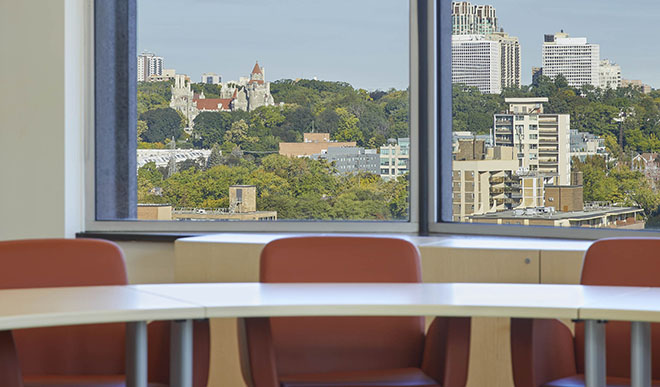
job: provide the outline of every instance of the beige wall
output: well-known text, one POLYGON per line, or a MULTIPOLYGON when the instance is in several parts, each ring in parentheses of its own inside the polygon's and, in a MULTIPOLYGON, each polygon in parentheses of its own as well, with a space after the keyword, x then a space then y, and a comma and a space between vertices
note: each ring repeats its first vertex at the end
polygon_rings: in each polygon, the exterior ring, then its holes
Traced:
POLYGON ((279 143, 279 154, 282 155, 291 157, 308 156, 319 154, 324 150, 326 150, 330 147, 356 147, 356 142, 313 142, 291 143, 283 143, 279 143))
POLYGON ((0 143, 2 147, 0 154, 0 240, 34 237, 53 237, 72 236, 82 228, 83 105, 83 22, 84 0, 23 0, 0 2, 0 70, 0 83, 4 92, 0 94, 0 143), (46 66, 48 70, 47 76, 43 76, 46 66))

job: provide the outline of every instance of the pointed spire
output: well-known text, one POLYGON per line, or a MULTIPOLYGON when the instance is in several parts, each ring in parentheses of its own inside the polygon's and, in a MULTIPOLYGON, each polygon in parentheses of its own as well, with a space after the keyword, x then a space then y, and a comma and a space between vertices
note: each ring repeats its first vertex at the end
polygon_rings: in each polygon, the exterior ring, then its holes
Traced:
POLYGON ((252 74, 262 74, 262 71, 257 61, 252 71, 252 74))
POLYGON ((232 98, 235 99, 238 97, 238 88, 235 88, 234 91, 232 98))

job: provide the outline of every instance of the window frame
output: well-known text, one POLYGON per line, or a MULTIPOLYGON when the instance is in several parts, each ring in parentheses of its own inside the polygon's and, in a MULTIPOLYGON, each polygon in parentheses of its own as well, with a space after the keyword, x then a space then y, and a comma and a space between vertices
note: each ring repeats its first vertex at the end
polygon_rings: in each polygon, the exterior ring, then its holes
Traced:
POLYGON ((410 138, 412 150, 410 157, 410 200, 409 221, 312 221, 278 220, 274 222, 237 221, 227 222, 197 222, 126 220, 96 220, 96 184, 99 178, 96 172, 95 113, 95 48, 94 1, 125 1, 134 6, 136 0, 92 0, 87 2, 86 19, 86 75, 84 73, 86 110, 85 162, 85 230, 89 233, 120 232, 125 233, 179 233, 184 234, 218 232, 283 232, 400 233, 502 236, 521 236, 541 238, 578 239, 592 240, 608 237, 633 236, 660 236, 660 231, 651 231, 611 229, 590 229, 563 227, 503 225, 468 223, 456 223, 452 221, 452 130, 451 34, 452 30, 451 0, 409 0, 410 42, 409 52, 410 102, 410 138))
MULTIPOLYGON (((119 120, 121 109, 115 107, 115 115, 110 117, 103 111, 97 114, 95 85, 100 84, 99 77, 105 79, 105 71, 96 76, 95 71, 96 64, 95 55, 100 45, 96 38, 99 29, 104 32, 108 24, 116 23, 118 19, 126 21, 123 26, 128 34, 117 33, 118 39, 135 36, 135 27, 136 0, 93 0, 88 3, 87 16, 86 69, 86 96, 87 123, 85 143, 85 232, 161 232, 165 233, 178 232, 185 233, 206 232, 353 232, 386 233, 418 233, 421 218, 419 200, 420 194, 419 185, 419 155, 415 151, 410 157, 409 221, 323 221, 279 220, 271 222, 257 221, 237 221, 225 222, 219 221, 197 222, 133 220, 122 219, 122 215, 131 218, 137 215, 120 208, 114 212, 112 208, 101 211, 106 218, 118 220, 97 220, 98 208, 109 205, 104 202, 98 206, 100 198, 110 201, 110 207, 121 205, 121 200, 126 200, 124 207, 136 206, 137 200, 130 196, 130 183, 137 187, 136 177, 129 172, 127 176, 122 175, 119 180, 128 182, 129 188, 121 188, 119 194, 106 195, 104 189, 118 187, 121 183, 104 184, 115 171, 99 166, 98 159, 106 163, 118 154, 104 155, 108 150, 104 143, 103 152, 98 152, 97 127, 106 120, 119 120), (104 3, 125 4, 127 15, 97 19, 95 6, 100 1, 104 3)), ((421 31, 417 7, 429 0, 409 0, 409 24, 410 140, 412 148, 419 145, 419 105, 420 91, 419 78, 414 70, 419 66, 419 42, 426 42, 433 39, 433 31, 421 31)), ((134 42, 129 44, 128 60, 134 60, 137 55, 134 42)), ((133 68, 128 80, 128 89, 136 93, 136 79, 132 80, 133 68)), ((118 57, 114 62, 121 62, 125 57, 118 57)), ((125 83, 118 89, 127 87, 125 83)), ((129 165, 126 169, 134 168, 129 165)))
POLYGON ((430 203, 429 212, 430 223, 429 232, 436 234, 471 235, 488 236, 575 239, 592 240, 613 237, 660 237, 660 230, 630 230, 598 228, 594 229, 567 227, 539 226, 506 225, 452 222, 452 162, 451 151, 452 137, 451 37, 452 29, 451 0, 437 0, 434 14, 435 18, 434 26, 437 32, 437 63, 435 72, 437 108, 435 112, 437 121, 438 132, 431 130, 429 143, 437 147, 428 149, 430 158, 434 161, 428 178, 431 183, 429 189, 429 198, 436 198, 430 203), (438 187, 435 192, 432 187, 438 187))

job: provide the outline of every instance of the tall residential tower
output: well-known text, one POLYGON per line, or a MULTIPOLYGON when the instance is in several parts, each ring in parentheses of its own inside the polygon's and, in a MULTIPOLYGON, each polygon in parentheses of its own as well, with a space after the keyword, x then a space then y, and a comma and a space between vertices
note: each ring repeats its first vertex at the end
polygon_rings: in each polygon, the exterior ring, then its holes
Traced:
POLYGON ((155 55, 154 53, 144 52, 138 56, 137 61, 137 76, 137 80, 140 82, 148 81, 150 76, 154 75, 158 76, 163 75, 163 58, 155 55))
POLYGON ((488 39, 483 35, 452 35, 452 83, 457 84, 463 84, 476 87, 483 93, 498 94, 502 91, 502 71, 501 44, 496 41, 488 39))
POLYGON ((570 185, 570 114, 544 114, 543 103, 548 103, 548 98, 506 98, 505 102, 509 104, 509 112, 505 114, 494 114, 493 144, 496 146, 513 147, 514 156, 519 162, 520 173, 535 173, 545 178, 547 183, 557 185, 570 185))
POLYGON ((560 74, 565 77, 570 87, 580 87, 586 84, 596 87, 600 87, 600 48, 598 44, 587 43, 587 37, 578 37, 572 38, 567 34, 563 32, 552 35, 545 35, 542 53, 543 75, 554 79, 560 74))
POLYGON ((468 35, 479 34, 484 35, 493 33, 498 31, 498 25, 495 8, 489 5, 474 5, 466 1, 452 2, 452 13, 453 35, 468 35))

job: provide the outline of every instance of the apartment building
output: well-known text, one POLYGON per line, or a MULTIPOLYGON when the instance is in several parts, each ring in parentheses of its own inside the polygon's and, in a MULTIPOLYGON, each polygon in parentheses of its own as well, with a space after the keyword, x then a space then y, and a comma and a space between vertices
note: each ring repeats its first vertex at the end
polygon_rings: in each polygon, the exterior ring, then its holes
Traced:
POLYGON ((154 53, 144 52, 138 56, 137 61, 137 79, 139 82, 148 81, 150 76, 154 75, 159 76, 163 74, 163 58, 155 55, 154 53))
POLYGON ((588 43, 586 37, 571 37, 562 31, 561 33, 545 35, 542 51, 543 75, 554 78, 561 74, 567 79, 569 86, 574 87, 580 87, 586 84, 596 87, 600 87, 600 47, 598 44, 588 43))
POLYGON ((509 104, 509 111, 505 114, 495 114, 494 119, 494 126, 492 131, 493 145, 498 146, 512 147, 521 173, 536 173, 545 178, 547 184, 569 185, 570 177, 570 115, 564 114, 543 114, 543 103, 548 102, 548 98, 506 98, 505 102, 509 104))
MULTIPOLYGON (((536 207, 543 204, 543 178, 535 175, 518 176, 518 162, 514 157, 513 148, 508 147, 487 148, 485 155, 480 152, 476 153, 474 159, 463 158, 453 161, 452 168, 452 210, 453 221, 465 223, 471 215, 500 212, 516 208, 536 207)), ((470 154, 474 148, 482 149, 484 141, 478 140, 472 141, 461 141, 460 146, 466 149, 459 150, 459 154, 466 155, 470 154)))
POLYGON ((452 83, 477 87, 482 93, 499 94, 502 89, 502 51, 500 41, 492 40, 483 35, 452 35, 452 83))
POLYGON ((393 179, 408 172, 410 167, 410 138, 399 138, 396 140, 392 139, 388 141, 388 144, 380 147, 380 174, 383 179, 388 180, 393 179))
POLYGON ((614 63, 609 60, 605 59, 600 62, 599 73, 600 83, 600 87, 604 89, 616 89, 621 87, 622 78, 621 77, 621 68, 618 64, 614 63))
POLYGON ((497 41, 500 45, 501 84, 502 88, 513 87, 519 88, 521 85, 521 48, 518 37, 512 36, 504 32, 496 32, 486 36, 488 39, 497 41))
POLYGON ((575 157, 584 162, 586 157, 598 155, 603 157, 607 160, 608 156, 609 156, 606 150, 605 139, 588 132, 580 132, 576 129, 570 129, 570 151, 569 156, 571 160, 575 157))
POLYGON ((498 21, 496 16, 496 12, 494 7, 490 5, 478 5, 465 1, 459 2, 452 2, 452 34, 457 35, 484 34, 490 34, 498 31, 498 21))

